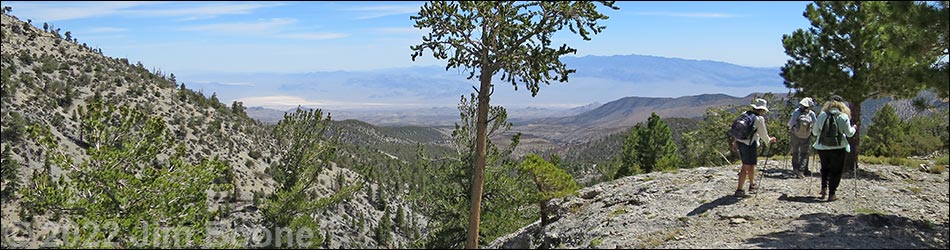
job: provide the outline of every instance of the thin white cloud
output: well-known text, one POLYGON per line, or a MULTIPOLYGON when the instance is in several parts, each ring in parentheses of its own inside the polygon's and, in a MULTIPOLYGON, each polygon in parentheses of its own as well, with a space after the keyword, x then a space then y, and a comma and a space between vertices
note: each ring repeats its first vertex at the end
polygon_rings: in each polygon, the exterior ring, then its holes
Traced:
POLYGON ((215 17, 221 15, 248 14, 257 9, 283 5, 279 3, 234 3, 214 4, 190 7, 169 8, 155 7, 148 9, 138 9, 138 7, 149 5, 155 6, 167 3, 168 2, 114 2, 104 1, 102 2, 38 2, 18 3, 16 9, 18 14, 30 17, 37 21, 48 22, 109 16, 150 17, 182 16, 186 19, 201 19, 215 17))
POLYGON ((370 6, 356 7, 344 9, 346 11, 360 12, 361 14, 355 17, 355 19, 370 19, 383 17, 395 15, 404 15, 415 14, 419 12, 420 6, 394 5, 380 5, 378 6, 370 6))
POLYGON ((186 31, 212 31, 230 33, 240 33, 245 34, 250 32, 253 33, 259 33, 276 32, 281 27, 292 24, 297 22, 296 19, 290 18, 273 18, 271 19, 260 20, 255 22, 240 22, 222 23, 187 26, 179 29, 186 31))
POLYGON ((315 40, 327 40, 343 38, 350 36, 350 34, 341 33, 325 32, 320 32, 316 33, 298 33, 282 34, 277 37, 292 39, 315 40))
POLYGON ((736 15, 721 13, 714 13, 692 12, 635 12, 634 15, 654 16, 677 17, 702 18, 732 18, 737 17, 736 15))
POLYGON ((293 24, 297 23, 297 20, 292 18, 273 18, 271 19, 264 19, 254 22, 236 22, 195 25, 179 28, 179 30, 188 31, 205 31, 225 33, 245 35, 254 35, 275 38, 290 39, 313 40, 327 40, 344 38, 351 35, 346 33, 326 32, 299 32, 293 33, 283 32, 284 28, 293 24))
POLYGON ((192 18, 212 17, 220 15, 241 14, 250 14, 253 10, 263 8, 277 6, 281 4, 263 4, 248 3, 244 4, 219 4, 203 6, 169 9, 139 10, 131 10, 127 13, 146 16, 188 16, 192 18))
POLYGON ((52 3, 30 2, 28 3, 17 3, 16 11, 24 16, 33 17, 36 21, 47 22, 105 16, 120 14, 125 9, 156 3, 142 2, 86 2, 80 3, 60 2, 52 3))

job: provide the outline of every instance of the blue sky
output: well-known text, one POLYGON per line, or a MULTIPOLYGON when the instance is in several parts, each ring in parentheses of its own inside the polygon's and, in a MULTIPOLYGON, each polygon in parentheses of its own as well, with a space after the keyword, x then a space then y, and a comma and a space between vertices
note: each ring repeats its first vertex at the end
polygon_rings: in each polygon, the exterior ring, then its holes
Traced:
MULTIPOLYGON (((168 72, 203 71, 226 72, 295 72, 378 69, 396 67, 435 65, 441 63, 429 57, 413 62, 410 57, 409 45, 419 42, 424 31, 413 28, 409 17, 417 12, 423 2, 26 2, 4 1, 21 20, 31 19, 37 27, 46 22, 71 33, 80 41, 102 49, 106 55, 140 61, 149 67, 156 67, 168 72)), ((787 60, 781 45, 781 36, 808 25, 802 14, 807 2, 618 2, 619 11, 602 9, 611 18, 603 22, 608 28, 588 42, 577 39, 574 34, 555 36, 559 41, 568 43, 578 49, 578 55, 619 55, 634 54, 721 61, 745 66, 764 67, 779 67, 787 60)))

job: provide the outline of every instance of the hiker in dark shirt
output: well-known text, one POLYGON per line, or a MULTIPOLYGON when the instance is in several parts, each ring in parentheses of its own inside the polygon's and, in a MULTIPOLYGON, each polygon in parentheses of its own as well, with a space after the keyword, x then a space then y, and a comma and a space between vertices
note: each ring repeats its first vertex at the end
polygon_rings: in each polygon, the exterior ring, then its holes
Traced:
POLYGON ((853 137, 857 130, 857 125, 851 125, 850 114, 850 110, 841 97, 835 94, 826 102, 817 118, 812 134, 818 138, 813 146, 817 150, 821 163, 821 188, 820 195, 823 200, 828 193, 827 201, 833 201, 837 200, 836 193, 843 172, 845 155, 852 150, 848 141, 845 137, 853 137))
POLYGON ((733 142, 733 147, 738 149, 742 162, 742 166, 739 173, 738 181, 738 185, 734 195, 740 197, 745 196, 744 183, 747 178, 749 182, 749 193, 754 192, 757 188, 754 178, 754 168, 757 163, 757 146, 760 138, 768 138, 765 142, 767 147, 771 143, 775 142, 777 138, 769 136, 766 126, 764 115, 769 111, 767 107, 767 101, 763 99, 756 99, 752 106, 753 110, 749 111, 756 113, 754 124, 754 133, 750 138, 745 140, 736 138, 733 142))

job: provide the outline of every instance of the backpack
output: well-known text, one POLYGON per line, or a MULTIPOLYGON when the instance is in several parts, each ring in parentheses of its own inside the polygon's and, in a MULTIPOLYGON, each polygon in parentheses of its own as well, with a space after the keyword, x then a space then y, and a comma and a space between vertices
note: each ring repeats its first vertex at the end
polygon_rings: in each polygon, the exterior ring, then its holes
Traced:
POLYGON ((818 140, 821 145, 827 146, 831 146, 835 147, 840 146, 840 135, 835 117, 835 116, 825 111, 826 115, 826 119, 822 127, 818 140))
POLYGON ((802 112, 804 114, 800 114, 796 123, 791 129, 792 134, 796 137, 802 139, 806 139, 811 136, 812 124, 814 122, 809 114, 802 112))
POLYGON ((746 140, 750 138, 753 134, 755 130, 754 122, 756 115, 753 111, 747 111, 735 119, 728 134, 737 139, 742 140, 746 140))

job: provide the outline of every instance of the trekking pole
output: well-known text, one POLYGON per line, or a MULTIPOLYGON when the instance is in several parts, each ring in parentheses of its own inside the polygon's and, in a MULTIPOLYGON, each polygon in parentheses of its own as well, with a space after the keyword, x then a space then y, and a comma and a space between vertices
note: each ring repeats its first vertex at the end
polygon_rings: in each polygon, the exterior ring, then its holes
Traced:
POLYGON ((791 157, 791 153, 790 150, 792 145, 791 141, 791 137, 789 138, 789 142, 787 145, 787 150, 785 155, 782 156, 785 158, 784 162, 785 166, 784 165, 783 170, 788 170, 792 173, 791 168, 789 165, 789 158, 791 157))
MULTIPOLYGON (((858 191, 853 187, 857 187, 858 177, 858 161, 857 156, 855 156, 854 163, 855 164, 851 165, 852 170, 850 171, 854 172, 854 176, 855 177, 851 178, 851 186, 852 190, 858 191)), ((856 192, 854 195, 856 197, 858 196, 856 192)))
MULTIPOLYGON (((764 170, 768 165, 769 159, 771 155, 770 149, 771 143, 766 147, 766 158, 765 163, 762 170, 764 170)), ((764 178, 764 172, 763 175, 763 180, 764 178)))
MULTIPOLYGON (((756 191, 754 195, 757 195, 764 187, 763 183, 765 178, 763 171, 768 164, 770 154, 768 154, 770 150, 771 143, 769 143, 766 148, 764 154, 765 152, 766 158, 765 162, 762 167, 762 168, 759 169, 758 174, 758 179, 759 184, 757 186, 756 191)), ((754 168, 753 171, 755 171, 754 168)))
MULTIPOLYGON (((813 152, 812 153, 812 161, 810 161, 808 165, 810 165, 815 166, 817 154, 817 150, 813 150, 810 146, 808 151, 815 151, 813 152)), ((814 168, 818 171, 812 172, 809 177, 813 176, 815 172, 817 172, 819 175, 818 181, 820 186, 821 177, 820 172, 820 164, 814 168)), ((808 186, 807 190, 808 194, 811 194, 812 190, 810 189, 814 186, 809 185, 808 186)))

